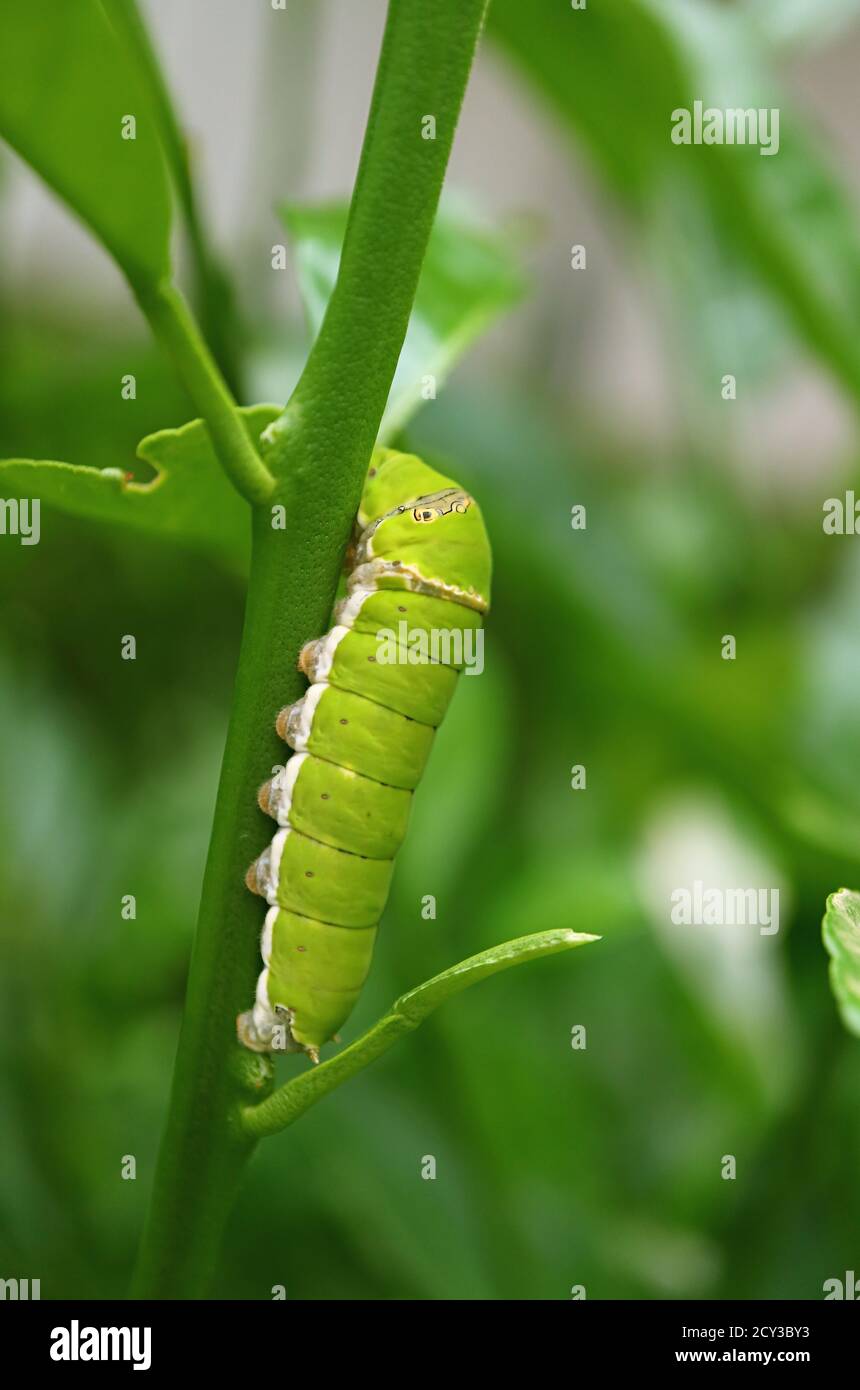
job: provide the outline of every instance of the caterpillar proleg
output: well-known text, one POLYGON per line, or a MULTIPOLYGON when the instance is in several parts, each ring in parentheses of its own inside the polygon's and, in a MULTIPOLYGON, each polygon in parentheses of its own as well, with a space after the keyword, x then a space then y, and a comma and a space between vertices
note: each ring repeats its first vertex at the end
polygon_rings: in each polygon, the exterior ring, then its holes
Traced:
POLYGON ((374 453, 357 516, 351 569, 329 633, 304 645, 298 664, 310 682, 306 695, 277 715, 276 730, 294 751, 286 766, 260 789, 260 805, 279 825, 271 844, 248 871, 247 886, 269 902, 261 943, 263 963, 254 1005, 237 1020, 238 1038, 253 1051, 303 1050, 314 1060, 351 1012, 369 970, 378 924, 385 906, 396 853, 406 834, 412 796, 461 672, 489 605, 491 551, 479 508, 467 493, 416 457, 381 448, 374 453))

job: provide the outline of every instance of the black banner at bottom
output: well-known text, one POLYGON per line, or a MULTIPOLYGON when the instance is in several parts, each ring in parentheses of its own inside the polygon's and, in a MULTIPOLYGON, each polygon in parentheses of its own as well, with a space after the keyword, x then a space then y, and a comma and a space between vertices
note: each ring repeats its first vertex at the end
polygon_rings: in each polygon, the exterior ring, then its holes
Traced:
POLYGON ((654 1369, 715 1365, 800 1366, 820 1372, 851 1362, 860 1326, 860 1308, 856 1302, 642 1302, 582 1300, 559 1304, 524 1302, 515 1305, 486 1303, 398 1303, 395 1319, 388 1303, 336 1304, 339 1331, 332 1333, 332 1305, 294 1302, 5 1302, 0 1305, 0 1333, 6 1366, 20 1363, 41 1376, 97 1375, 103 1370, 155 1375, 193 1368, 195 1376, 246 1371, 267 1379, 325 1355, 328 1376, 340 1369, 338 1352, 342 1348, 344 1372, 354 1373, 357 1346, 376 1360, 404 1366, 404 1350, 418 1357, 422 1376, 435 1365, 448 1372, 453 1358, 461 1364, 471 1341, 484 1374, 494 1352, 506 1360, 520 1351, 553 1356, 555 1336, 559 1336, 559 1355, 597 1358, 602 1369, 654 1369), (446 1333, 448 1326, 458 1334, 456 1355, 446 1333), (372 1342, 367 1338, 377 1314, 380 1320, 372 1342), (322 1344, 316 1317, 324 1317, 322 1344))

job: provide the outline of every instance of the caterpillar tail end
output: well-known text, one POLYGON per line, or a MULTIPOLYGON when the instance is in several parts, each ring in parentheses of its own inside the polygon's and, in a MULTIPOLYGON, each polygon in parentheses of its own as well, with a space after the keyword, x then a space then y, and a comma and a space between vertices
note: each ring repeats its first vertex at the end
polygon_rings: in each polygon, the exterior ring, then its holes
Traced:
POLYGON ((238 1041, 245 1047, 257 1053, 271 1053, 273 1049, 271 1038, 265 1040, 257 1030, 254 1020, 254 1009, 238 1014, 236 1021, 236 1030, 238 1041))
POLYGON ((281 1040, 276 1043, 273 1027, 265 1020, 262 1028, 258 1026, 259 1019, 255 1015, 257 1010, 251 1009, 238 1015, 236 1021, 236 1032, 238 1041, 246 1048, 260 1054, 271 1054, 275 1052, 303 1052, 315 1066, 320 1063, 319 1047, 313 1045, 298 1043, 293 1037, 288 1024, 281 1024, 285 1031, 281 1040))

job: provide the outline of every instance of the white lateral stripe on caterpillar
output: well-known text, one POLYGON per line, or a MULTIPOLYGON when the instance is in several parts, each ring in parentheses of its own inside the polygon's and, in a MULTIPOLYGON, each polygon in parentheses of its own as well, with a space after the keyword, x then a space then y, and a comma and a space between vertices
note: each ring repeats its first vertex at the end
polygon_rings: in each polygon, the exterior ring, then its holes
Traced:
POLYGON ((309 755, 305 753, 295 753, 271 781, 268 811, 280 825, 288 825, 293 793, 297 778, 303 764, 309 755))
POLYGON ((344 598, 338 601, 335 607, 334 614, 336 623, 352 629, 360 615, 366 600, 378 592, 377 586, 365 587, 359 584, 355 584, 344 598))
POLYGON ((282 736, 296 752, 306 751, 311 734, 317 705, 328 687, 325 683, 310 685, 304 696, 291 707, 286 726, 286 733, 282 736))
POLYGON ((271 961, 274 925, 280 909, 276 907, 270 907, 266 915, 261 940, 261 954, 264 964, 268 968, 271 961))
POLYGON ((286 843, 292 831, 292 827, 288 824, 277 831, 270 845, 263 853, 258 861, 258 882, 260 891, 270 905, 276 905, 280 876, 280 865, 286 843))
POLYGON ((348 589, 354 584, 359 588, 371 590, 387 587, 382 581, 386 579, 396 580, 405 588, 413 592, 446 599, 483 612, 487 611, 489 605, 486 597, 480 593, 472 593, 452 584, 438 582, 428 579, 416 569, 398 561, 371 559, 355 569, 348 583, 348 589))

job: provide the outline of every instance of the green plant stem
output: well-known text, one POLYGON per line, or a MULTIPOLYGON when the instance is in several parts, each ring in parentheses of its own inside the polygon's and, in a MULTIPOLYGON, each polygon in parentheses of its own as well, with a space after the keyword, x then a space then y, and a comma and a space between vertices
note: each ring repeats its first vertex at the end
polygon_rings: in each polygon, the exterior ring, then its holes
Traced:
POLYGON ((516 965, 598 940, 596 936, 560 929, 520 938, 501 944, 461 962, 398 999, 386 1015, 362 1036, 332 1059, 288 1082, 259 1104, 243 1107, 240 1116, 241 1129, 251 1140, 269 1136, 289 1126, 314 1104, 379 1057, 401 1038, 418 1027, 441 1003, 481 980, 516 965))
POLYGON ((194 300, 206 340, 232 392, 237 395, 240 390, 238 363, 238 324, 231 288, 209 244, 200 214, 187 143, 182 132, 165 79, 147 29, 135 0, 100 0, 119 39, 124 43, 146 94, 188 233, 194 281, 194 300))
POLYGON ((268 716, 280 703, 279 661, 272 661, 268 642, 277 640, 278 597, 295 561, 271 527, 266 511, 256 513, 249 593, 229 730, 220 780, 167 1123, 133 1291, 135 1297, 199 1297, 211 1269, 235 1188, 252 1146, 229 1122, 238 1097, 267 1086, 267 1076, 260 1059, 236 1046, 235 1017, 253 996, 257 976, 260 903, 244 888, 243 871, 265 840, 269 823, 255 804, 255 786, 283 752, 268 716))
POLYGON ((180 376, 209 430, 215 450, 223 467, 240 494, 253 504, 263 504, 271 498, 275 488, 275 482, 249 438, 234 400, 179 290, 169 282, 163 282, 153 289, 146 286, 135 287, 136 297, 156 336, 173 360, 180 376))
MULTIPOLYGON (((298 696, 305 685, 295 666, 302 643, 325 630, 363 479, 403 338, 484 10, 483 0, 438 0, 431 8, 413 0, 392 0, 335 299, 294 399, 268 444, 281 483, 270 500, 284 503, 285 528, 273 530, 269 508, 256 508, 247 610, 168 1115, 133 1290, 138 1298, 195 1298, 205 1293, 237 1184, 254 1143, 236 1121, 242 1103, 268 1085, 260 1059, 238 1046, 234 1017, 251 1002, 258 972, 261 905, 244 887, 244 870, 271 836, 271 824, 256 807, 256 789, 284 754, 272 728, 277 709, 298 696), (421 116, 436 113, 438 141, 421 141, 421 116)), ((243 491, 264 485, 257 462, 236 448, 232 409, 226 410, 216 374, 197 353, 189 318, 171 291, 142 304, 160 338, 172 347, 189 387, 207 398, 210 431, 223 426, 221 456, 230 453, 231 477, 243 491)))
POLYGON ((326 523, 344 543, 357 509, 362 484, 404 338, 474 52, 486 8, 486 0, 437 0, 430 6, 415 0, 391 0, 362 154, 345 235, 337 281, 319 333, 288 407, 264 435, 264 456, 272 470, 313 488, 321 474, 335 486, 327 489, 338 496, 338 511, 326 523), (429 115, 435 120, 435 139, 422 138, 423 123, 429 115))

